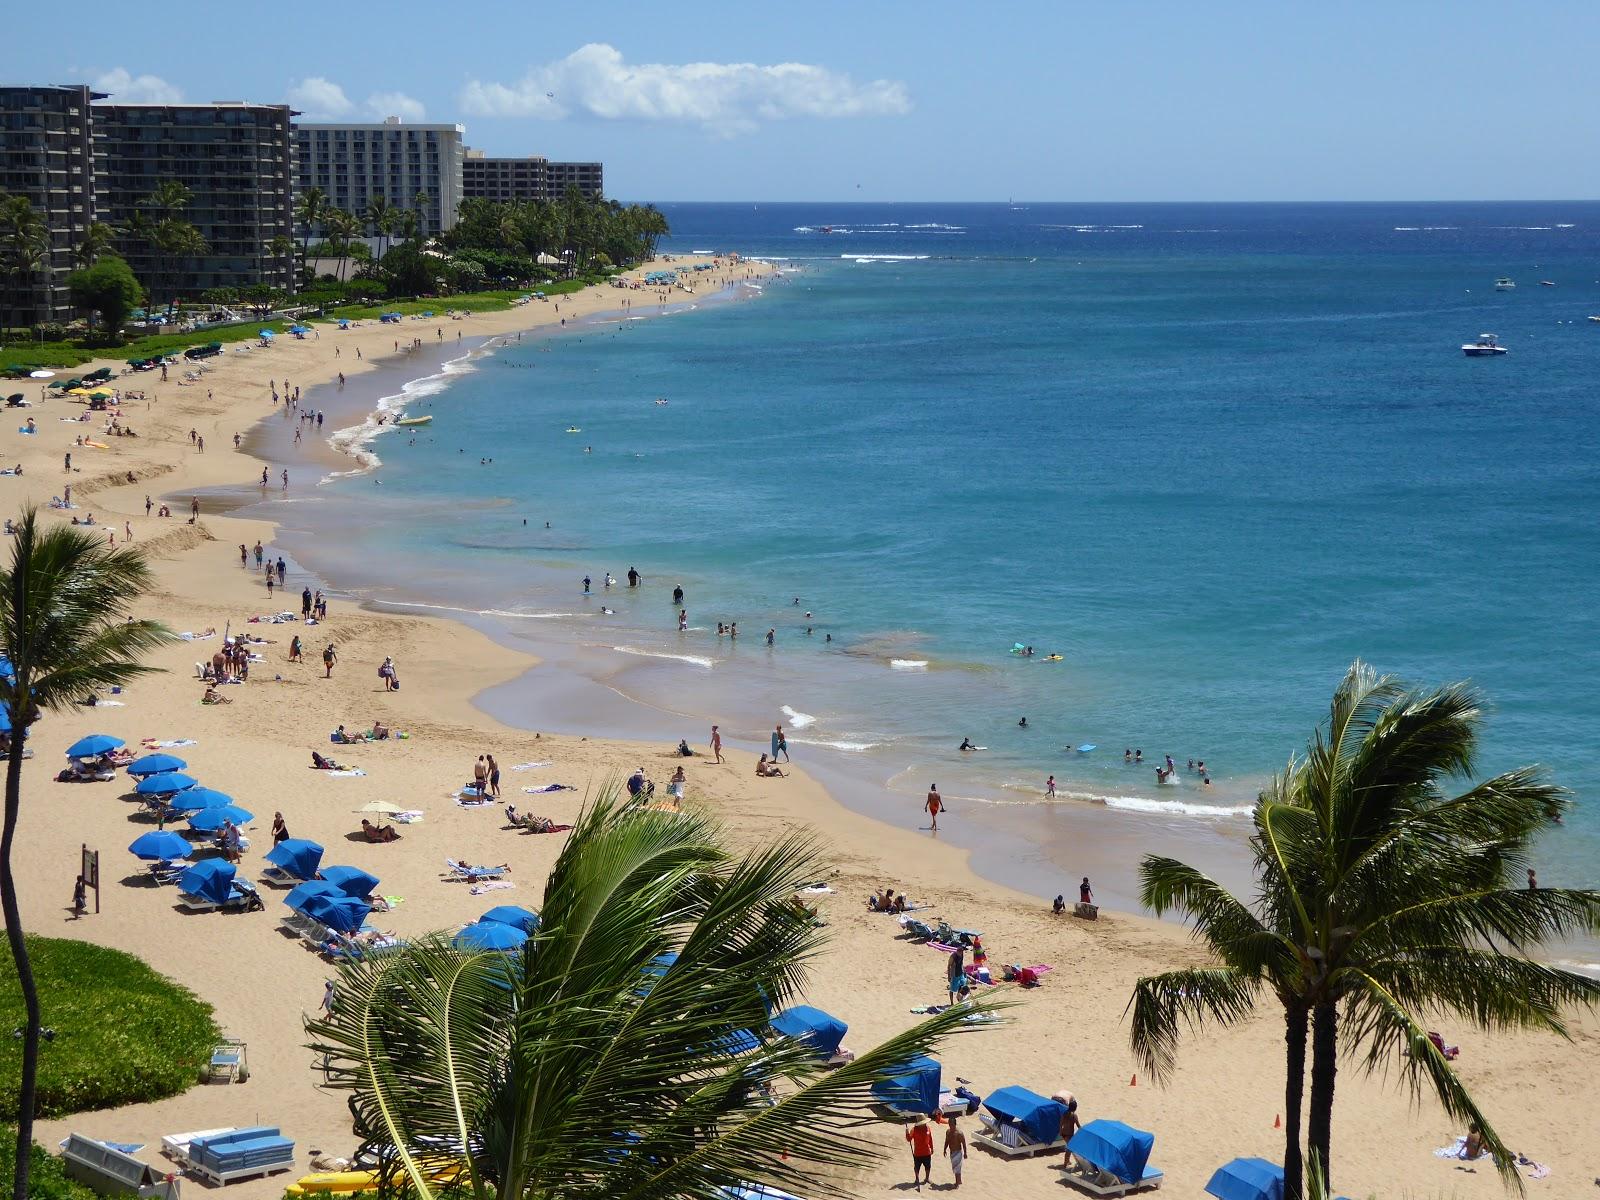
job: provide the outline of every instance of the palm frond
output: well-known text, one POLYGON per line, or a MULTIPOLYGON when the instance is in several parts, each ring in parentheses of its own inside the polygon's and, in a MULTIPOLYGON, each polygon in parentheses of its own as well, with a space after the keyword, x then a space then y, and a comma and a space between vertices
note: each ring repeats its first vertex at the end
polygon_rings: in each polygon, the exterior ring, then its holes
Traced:
POLYGON ((1260 984, 1258 979, 1227 967, 1180 970, 1138 979, 1124 1015, 1131 1011, 1130 1045, 1143 1070, 1157 1083, 1166 1083, 1175 1069, 1179 1039, 1184 1032, 1195 1030, 1209 1020, 1228 1025, 1251 1013, 1260 984))

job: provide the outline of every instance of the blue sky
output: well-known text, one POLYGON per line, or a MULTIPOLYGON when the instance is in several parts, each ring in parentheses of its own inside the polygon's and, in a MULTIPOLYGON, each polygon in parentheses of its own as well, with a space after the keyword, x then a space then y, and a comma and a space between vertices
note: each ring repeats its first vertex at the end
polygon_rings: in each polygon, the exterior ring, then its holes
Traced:
POLYGON ((966 3, 709 2, 572 4, 477 2, 255 7, 175 2, 149 8, 90 0, 77 4, 17 4, 8 21, 6 82, 98 82, 126 98, 290 100, 321 115, 365 119, 386 113, 466 124, 469 144, 494 153, 605 160, 608 192, 628 200, 1162 200, 1591 198, 1600 194, 1599 2, 1560 0, 1529 4, 1397 0, 1316 5, 1235 0, 966 3))

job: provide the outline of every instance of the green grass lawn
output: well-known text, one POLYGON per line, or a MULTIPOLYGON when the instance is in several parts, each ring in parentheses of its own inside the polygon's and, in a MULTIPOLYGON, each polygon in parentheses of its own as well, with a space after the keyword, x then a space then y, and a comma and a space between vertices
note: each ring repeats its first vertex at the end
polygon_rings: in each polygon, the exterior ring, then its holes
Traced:
MULTIPOLYGON (((84 1185, 66 1177, 63 1160, 50 1154, 36 1143, 32 1149, 29 1183, 29 1200, 100 1200, 96 1192, 84 1185)), ((9 1196, 14 1175, 16 1130, 14 1126, 0 1125, 0 1185, 9 1196)))
MULTIPOLYGON (((54 1039, 41 1043, 36 1112, 42 1118, 164 1098, 198 1083, 218 1035, 210 1006, 131 955, 85 943, 30 936, 27 942, 40 996, 43 1026, 54 1031, 54 1039)), ((25 1019, 18 978, 7 955, 0 969, 0 1119, 14 1119, 21 1060, 21 1040, 10 1035, 25 1019)))

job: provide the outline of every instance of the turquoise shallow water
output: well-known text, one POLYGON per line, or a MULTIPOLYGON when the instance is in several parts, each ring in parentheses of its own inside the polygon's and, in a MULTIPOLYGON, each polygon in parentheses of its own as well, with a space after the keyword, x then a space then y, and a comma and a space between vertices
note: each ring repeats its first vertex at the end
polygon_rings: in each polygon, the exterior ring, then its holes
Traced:
POLYGON ((1600 828, 1594 681, 1600 655, 1596 369, 1600 349, 1600 203, 1506 205, 1150 206, 671 206, 677 249, 734 249, 792 259, 797 269, 753 299, 523 341, 412 390, 407 408, 436 414, 426 434, 377 438, 381 492, 364 476, 327 485, 321 500, 364 506, 360 577, 371 592, 494 613, 511 632, 588 648, 605 685, 677 715, 693 740, 709 716, 752 738, 782 719, 800 757, 815 743, 908 796, 937 780, 948 794, 1034 805, 1052 772, 1066 793, 1174 821, 1225 822, 1304 741, 1353 656, 1422 683, 1472 677, 1493 701, 1483 769, 1540 760, 1579 795, 1579 809, 1540 867, 1547 881, 1594 884, 1600 828), (1164 754, 1207 761, 1215 786, 1156 787, 1153 768, 1164 754), (1512 349, 1501 359, 1465 359, 1458 346, 1487 329, 1512 349), (673 585, 684 586, 692 631, 677 634, 673 585), (714 635, 717 622, 737 620, 738 643, 714 635), (1007 653, 1014 641, 1037 648, 1030 662, 1007 653), (1123 748, 1143 749, 1145 766, 1124 765, 1123 748), (963 735, 989 750, 956 754, 963 735))

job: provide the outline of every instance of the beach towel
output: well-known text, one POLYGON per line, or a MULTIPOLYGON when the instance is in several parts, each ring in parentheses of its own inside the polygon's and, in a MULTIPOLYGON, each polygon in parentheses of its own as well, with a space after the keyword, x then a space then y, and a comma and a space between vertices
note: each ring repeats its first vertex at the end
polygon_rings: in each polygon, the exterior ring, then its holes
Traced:
POLYGON ((812 895, 834 894, 834 890, 830 887, 824 884, 814 884, 801 889, 801 894, 812 895))
POLYGON ((468 893, 475 896, 484 894, 491 891, 511 889, 515 887, 515 882, 504 880, 493 880, 471 885, 468 893))
POLYGON ((1461 1159, 1463 1154, 1467 1138, 1463 1135, 1456 1138, 1452 1144, 1435 1150, 1433 1153, 1435 1157, 1461 1159))
POLYGON ((464 808, 471 808, 492 806, 499 802, 491 797, 479 797, 474 793, 459 793, 455 799, 456 806, 464 808))
POLYGON ((392 820, 397 823, 409 824, 422 822, 424 818, 424 813, 420 810, 409 810, 398 813, 392 815, 392 820))
POLYGON ((332 777, 358 777, 365 776, 366 772, 362 769, 350 768, 345 769, 327 770, 323 773, 332 777))
POLYGON ((509 769, 513 771, 521 771, 540 768, 548 768, 554 764, 548 761, 539 761, 537 762, 529 762, 513 765, 509 769))
POLYGON ((531 794, 542 794, 558 792, 568 790, 575 790, 574 786, 559 784, 549 784, 535 787, 524 787, 521 791, 531 794))
POLYGON ((148 747, 164 748, 175 748, 189 746, 198 744, 195 739, 158 740, 153 738, 142 739, 142 744, 148 747))

